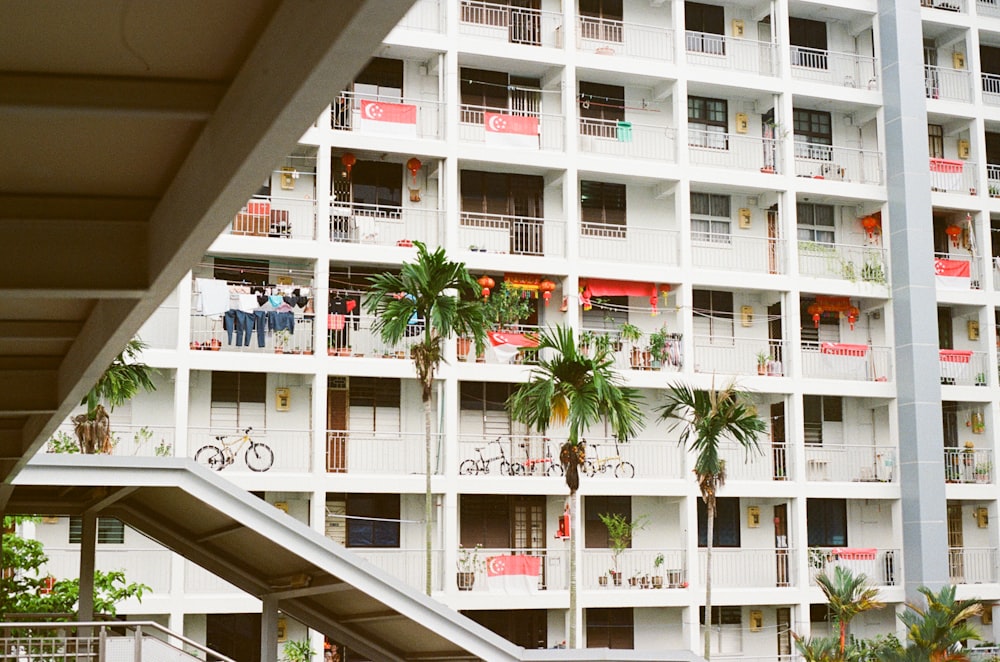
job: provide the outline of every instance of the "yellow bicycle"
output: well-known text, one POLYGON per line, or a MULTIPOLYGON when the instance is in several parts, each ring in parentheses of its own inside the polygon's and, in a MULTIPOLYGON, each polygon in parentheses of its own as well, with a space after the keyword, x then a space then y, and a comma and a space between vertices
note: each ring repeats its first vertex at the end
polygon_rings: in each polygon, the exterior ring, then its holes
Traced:
POLYGON ((195 453, 194 460, 207 468, 219 471, 234 463, 238 453, 245 445, 249 444, 244 456, 245 463, 251 471, 260 472, 266 471, 273 465, 274 457, 272 449, 264 443, 254 441, 250 435, 252 428, 248 427, 242 434, 230 435, 219 435, 215 437, 217 444, 209 444, 202 447, 195 453))

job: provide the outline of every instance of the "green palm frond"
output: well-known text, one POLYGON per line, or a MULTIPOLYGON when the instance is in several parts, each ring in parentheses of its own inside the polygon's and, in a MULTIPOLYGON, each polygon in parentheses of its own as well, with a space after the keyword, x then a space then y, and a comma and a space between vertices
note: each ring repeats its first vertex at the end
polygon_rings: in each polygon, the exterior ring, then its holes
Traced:
POLYGON ((111 410, 125 403, 141 391, 153 392, 156 388, 152 378, 158 372, 139 360, 141 353, 149 346, 138 338, 134 338, 127 343, 125 347, 112 362, 87 394, 83 398, 79 404, 87 406, 88 419, 93 419, 98 404, 105 401, 111 410))

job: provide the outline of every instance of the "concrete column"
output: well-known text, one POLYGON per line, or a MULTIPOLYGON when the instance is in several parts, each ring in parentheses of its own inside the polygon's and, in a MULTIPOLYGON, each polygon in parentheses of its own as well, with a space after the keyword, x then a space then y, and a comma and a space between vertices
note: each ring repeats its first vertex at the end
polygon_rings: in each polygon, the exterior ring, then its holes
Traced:
POLYGON ((277 658, 277 641, 278 599, 273 596, 264 596, 262 600, 261 631, 260 642, 261 640, 261 653, 260 658, 261 662, 276 662, 277 658))
POLYGON ((97 515, 91 511, 85 511, 82 516, 82 524, 80 558, 79 585, 79 621, 94 621, 94 587, 95 555, 97 531, 97 515))

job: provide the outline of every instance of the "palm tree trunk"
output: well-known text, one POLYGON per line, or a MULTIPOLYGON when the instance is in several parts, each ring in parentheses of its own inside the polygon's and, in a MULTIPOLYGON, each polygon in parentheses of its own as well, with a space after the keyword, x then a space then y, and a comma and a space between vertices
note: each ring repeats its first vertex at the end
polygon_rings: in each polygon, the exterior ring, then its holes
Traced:
POLYGON ((840 640, 839 643, 839 650, 841 658, 843 658, 845 650, 846 639, 846 635, 847 623, 841 618, 839 625, 840 640))
POLYGON ((705 609, 704 656, 705 660, 710 660, 711 648, 712 611, 711 598, 711 570, 715 512, 715 499, 713 494, 706 502, 707 518, 706 560, 705 581, 705 590, 706 594, 705 609))
POLYGON ((432 595, 432 520, 433 510, 431 480, 431 418, 432 414, 431 402, 428 397, 424 402, 425 426, 425 555, 425 589, 428 596, 432 595))
POLYGON ((577 635, 577 583, 576 554, 578 529, 575 516, 578 511, 578 505, 579 497, 574 489, 570 494, 570 532, 569 539, 570 543, 569 556, 569 635, 567 641, 567 648, 578 648, 577 635))

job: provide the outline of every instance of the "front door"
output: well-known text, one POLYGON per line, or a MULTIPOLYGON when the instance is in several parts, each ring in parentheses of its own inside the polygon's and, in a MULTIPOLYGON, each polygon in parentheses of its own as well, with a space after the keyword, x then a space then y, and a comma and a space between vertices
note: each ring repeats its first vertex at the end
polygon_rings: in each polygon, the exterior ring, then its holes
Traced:
POLYGON ((787 607, 778 607, 776 610, 777 624, 777 655, 792 655, 791 638, 791 609, 787 607))
POLYGON ((776 586, 781 587, 791 586, 788 552, 787 521, 787 504, 776 504, 773 510, 774 520, 774 529, 776 556, 776 586))
POLYGON ((338 387, 334 382, 340 378, 332 378, 327 393, 327 472, 343 473, 347 471, 346 452, 346 447, 348 440, 347 434, 348 390, 342 386, 338 387))
POLYGON ((770 416, 770 430, 772 450, 772 479, 777 480, 787 480, 787 453, 785 423, 785 401, 771 403, 770 416))
POLYGON ((964 573, 962 507, 960 504, 948 504, 947 509, 947 530, 949 550, 949 570, 950 580, 952 584, 965 583, 964 573))

